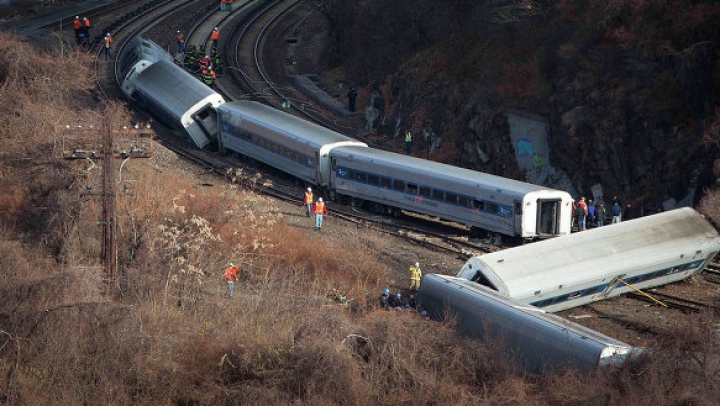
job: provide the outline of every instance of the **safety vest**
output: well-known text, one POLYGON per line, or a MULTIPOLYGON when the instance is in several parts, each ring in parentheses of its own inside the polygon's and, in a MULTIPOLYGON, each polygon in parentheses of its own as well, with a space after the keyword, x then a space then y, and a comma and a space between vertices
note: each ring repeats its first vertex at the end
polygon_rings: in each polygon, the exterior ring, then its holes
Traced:
POLYGON ((111 36, 106 36, 105 39, 105 48, 107 49, 111 48, 111 44, 113 43, 113 40, 111 36))
POLYGON ((206 85, 211 85, 213 82, 214 77, 213 77, 211 73, 206 70, 203 70, 201 74, 201 77, 203 81, 206 85))
POLYGON ((316 202, 315 206, 314 211, 315 214, 320 215, 324 214, 326 210, 325 205, 323 202, 316 202))
POLYGON ((422 272, 420 267, 411 266, 409 269, 410 269, 411 273, 411 280, 420 280, 422 275, 422 272))
POLYGON ((233 283, 233 281, 238 279, 237 272, 239 267, 235 266, 231 266, 233 267, 228 266, 225 270, 225 277, 227 282, 229 283, 233 283))
POLYGON ((85 20, 84 18, 84 24, 86 28, 91 28, 90 20, 86 18, 85 20))
POLYGON ((215 41, 219 40, 219 31, 217 30, 212 31, 211 40, 215 41))
POLYGON ((405 142, 411 142, 412 138, 411 133, 408 131, 405 136, 405 142))
POLYGON ((74 30, 78 30, 82 27, 82 23, 79 19, 75 19, 73 24, 74 30))
POLYGON ((307 192, 305 193, 305 197, 304 204, 307 205, 312 204, 313 200, 313 195, 311 192, 307 192))

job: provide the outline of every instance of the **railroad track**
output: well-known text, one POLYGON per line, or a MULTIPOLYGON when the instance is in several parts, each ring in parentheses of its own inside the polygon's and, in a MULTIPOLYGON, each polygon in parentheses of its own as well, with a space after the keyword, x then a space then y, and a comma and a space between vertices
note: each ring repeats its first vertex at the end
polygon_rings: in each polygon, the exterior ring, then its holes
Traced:
POLYGON ((720 284, 720 264, 712 262, 705 267, 702 273, 706 280, 712 283, 720 284))
MULTIPOLYGON (((699 313, 713 306, 706 303, 697 302, 693 300, 658 292, 651 292, 650 295, 654 298, 659 299, 663 306, 681 311, 684 313, 699 313)), ((658 304, 658 302, 649 297, 636 293, 627 293, 628 297, 646 302, 658 304)))

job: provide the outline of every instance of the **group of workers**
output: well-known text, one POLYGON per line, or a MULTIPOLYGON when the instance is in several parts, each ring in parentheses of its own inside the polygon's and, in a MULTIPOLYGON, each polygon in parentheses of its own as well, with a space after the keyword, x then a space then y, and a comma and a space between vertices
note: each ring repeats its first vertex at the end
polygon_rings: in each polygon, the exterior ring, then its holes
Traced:
POLYGON ((179 54, 184 54, 184 68, 194 74, 198 74, 202 82, 208 86, 212 87, 217 77, 221 72, 220 56, 217 50, 217 42, 219 39, 219 31, 216 26, 211 34, 210 39, 214 42, 210 53, 206 53, 204 47, 197 48, 191 44, 187 49, 184 36, 179 30, 176 35, 176 41, 179 54))
POLYGON ((577 202, 573 204, 573 217, 578 231, 585 231, 589 226, 602 227, 607 219, 611 217, 611 223, 617 223, 621 222, 622 218, 629 219, 633 217, 631 210, 631 205, 628 204, 624 212, 623 212, 620 199, 614 196, 612 206, 608 210, 601 196, 595 204, 592 199, 586 201, 585 197, 581 197, 577 202))
POLYGON ((309 186, 305 192, 304 203, 306 210, 306 216, 309 217, 313 214, 315 214, 315 229, 318 230, 322 228, 324 216, 328 214, 328 210, 326 205, 321 196, 314 202, 314 196, 312 190, 309 186))
POLYGON ((220 3, 220 10, 223 11, 232 11, 233 5, 234 0, 221 0, 220 3))
POLYGON ((91 25, 90 21, 87 17, 83 17, 81 21, 80 16, 75 16, 73 23, 73 27, 75 35, 77 45, 81 45, 89 47, 89 42, 91 25))

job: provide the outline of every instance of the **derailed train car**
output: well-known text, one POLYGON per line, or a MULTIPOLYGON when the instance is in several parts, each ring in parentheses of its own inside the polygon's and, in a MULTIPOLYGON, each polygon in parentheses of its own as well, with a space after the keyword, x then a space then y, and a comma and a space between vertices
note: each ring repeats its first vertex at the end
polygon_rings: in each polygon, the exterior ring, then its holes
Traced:
POLYGON ((171 55, 146 37, 138 37, 122 57, 120 66, 121 88, 127 97, 147 110, 163 123, 171 127, 180 129, 191 138, 197 147, 203 148, 216 138, 217 128, 216 108, 225 102, 223 97, 175 64, 171 55))
POLYGON ((488 287, 502 295, 551 312, 560 311, 616 296, 637 289, 645 289, 683 280, 701 271, 720 251, 720 237, 714 227, 700 214, 691 208, 681 208, 674 210, 593 229, 551 240, 544 241, 472 257, 459 272, 459 277, 488 287))
POLYGON ((600 367, 622 364, 628 357, 640 354, 642 350, 537 308, 503 296, 488 288, 457 277, 429 274, 423 277, 417 298, 419 307, 435 320, 452 320, 459 331, 471 337, 499 341, 503 346, 508 360, 518 367, 518 372, 542 373, 559 368, 576 368, 585 373, 600 367))

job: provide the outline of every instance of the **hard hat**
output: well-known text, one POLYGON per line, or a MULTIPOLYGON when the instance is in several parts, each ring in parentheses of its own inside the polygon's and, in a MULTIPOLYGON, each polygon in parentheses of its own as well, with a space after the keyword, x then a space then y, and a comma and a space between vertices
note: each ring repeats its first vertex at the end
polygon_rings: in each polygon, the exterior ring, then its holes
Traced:
POLYGON ((419 267, 419 262, 416 262, 415 265, 417 267, 419 267))
POLYGON ((108 36, 109 38, 110 34, 109 32, 105 34, 107 35, 105 36, 108 36))
POLYGON ((383 293, 385 294, 389 294, 390 292, 391 291, 387 288, 385 289, 384 289, 383 293))
POLYGON ((205 55, 205 58, 209 58, 209 55, 205 55))
POLYGON ((218 27, 214 27, 214 30, 218 30, 218 27))
POLYGON ((229 261, 228 266, 233 266, 234 265, 231 261, 230 263, 229 261))
POLYGON ((308 187, 307 190, 309 192, 311 192, 312 191, 310 187, 308 187))
POLYGON ((396 295, 397 298, 401 298, 402 296, 400 292, 399 291, 396 295))
POLYGON ((79 19, 79 16, 75 16, 75 19, 79 19))
POLYGON ((178 33, 180 33, 179 29, 177 32, 178 33))
POLYGON ((87 20, 87 18, 85 17, 83 17, 83 20, 87 20))
POLYGON ((318 199, 320 203, 321 201, 322 203, 323 199, 321 197, 318 199))

